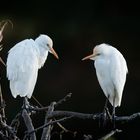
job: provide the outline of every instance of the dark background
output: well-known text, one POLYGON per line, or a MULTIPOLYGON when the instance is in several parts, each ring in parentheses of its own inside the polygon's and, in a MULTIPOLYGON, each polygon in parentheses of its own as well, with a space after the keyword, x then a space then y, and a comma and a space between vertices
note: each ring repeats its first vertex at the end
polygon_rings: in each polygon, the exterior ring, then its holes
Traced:
MULTIPOLYGON (((35 39, 40 34, 47 34, 53 39, 54 47, 60 58, 59 62, 50 53, 43 68, 39 71, 38 80, 34 91, 34 95, 42 105, 46 106, 53 101, 57 101, 63 97, 69 92, 73 93, 71 100, 70 100, 59 107, 61 109, 86 113, 93 113, 102 112, 105 100, 105 97, 98 83, 92 61, 81 61, 82 58, 91 53, 95 45, 102 43, 107 43, 115 47, 120 50, 126 59, 128 66, 129 72, 123 95, 121 107, 116 109, 117 116, 129 115, 140 111, 140 102, 139 83, 140 77, 139 73, 140 69, 139 63, 140 57, 139 53, 140 23, 140 17, 138 3, 131 1, 104 0, 58 1, 51 0, 41 1, 7 1, 5 0, 0 9, 0 21, 7 19, 10 19, 13 23, 13 30, 11 30, 10 26, 6 27, 4 34, 4 38, 2 42, 4 48, 0 56, 6 61, 8 50, 18 42, 29 37, 35 39)), ((11 95, 9 88, 8 81, 6 78, 5 68, 1 65, 0 67, 2 80, 2 89, 4 98, 6 102, 6 113, 9 123, 15 115, 21 109, 22 102, 20 98, 14 99, 11 95)), ((89 133, 94 135, 99 124, 92 124, 92 122, 77 120, 65 122, 66 127, 74 131, 79 130, 79 133, 89 133)), ((122 126, 123 132, 113 138, 119 140, 124 139, 135 139, 139 136, 140 124, 140 120, 122 126)), ((38 117, 38 123, 43 121, 38 117)), ((34 102, 32 98, 30 102, 34 102)))

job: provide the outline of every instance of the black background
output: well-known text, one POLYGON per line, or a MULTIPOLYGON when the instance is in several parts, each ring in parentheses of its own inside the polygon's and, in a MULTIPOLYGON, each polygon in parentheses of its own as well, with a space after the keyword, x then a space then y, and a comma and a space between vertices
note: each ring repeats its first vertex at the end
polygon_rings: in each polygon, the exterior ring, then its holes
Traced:
MULTIPOLYGON (((129 72, 123 95, 121 107, 116 109, 117 116, 129 115, 140 111, 140 102, 139 83, 140 77, 139 73, 140 69, 139 63, 140 57, 139 53, 140 23, 140 17, 138 4, 134 1, 101 0, 61 1, 48 0, 44 1, 5 1, 1 3, 0 14, 0 20, 10 19, 14 26, 12 31, 10 26, 5 28, 4 37, 2 43, 4 48, 0 56, 6 61, 8 50, 18 42, 29 37, 35 39, 40 34, 47 34, 53 39, 54 47, 60 58, 60 60, 56 60, 50 53, 43 68, 39 71, 38 80, 34 91, 34 95, 43 106, 47 105, 53 101, 57 101, 63 97, 69 92, 73 93, 71 100, 70 100, 59 107, 61 109, 89 113, 94 113, 101 112, 103 109, 105 97, 98 83, 92 61, 81 61, 82 58, 91 53, 95 45, 102 43, 107 43, 115 47, 122 52, 127 61, 129 72)), ((15 115, 20 109, 22 104, 21 98, 14 99, 11 95, 9 88, 9 83, 6 77, 5 69, 2 65, 0 66, 2 81, 2 89, 4 98, 6 102, 6 110, 7 120, 10 122, 15 115)), ((98 129, 98 124, 81 120, 72 120, 64 123, 66 127, 73 131, 79 131, 79 133, 87 133, 97 135, 96 127, 98 129)), ((124 139, 136 139, 138 135, 139 137, 140 120, 122 126, 123 132, 113 138, 119 140, 124 139)), ((38 124, 44 119, 38 115, 37 120, 38 118, 38 124)), ((34 102, 32 98, 30 102, 34 102)))

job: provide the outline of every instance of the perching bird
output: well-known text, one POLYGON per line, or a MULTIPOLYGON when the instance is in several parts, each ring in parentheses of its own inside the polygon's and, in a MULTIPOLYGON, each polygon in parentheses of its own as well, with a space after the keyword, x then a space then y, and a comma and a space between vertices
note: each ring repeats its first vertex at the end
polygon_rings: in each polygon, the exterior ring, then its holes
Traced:
POLYGON ((36 84, 38 74, 38 70, 43 66, 47 58, 48 52, 52 53, 58 60, 58 56, 57 54, 52 47, 53 46, 53 42, 51 38, 49 36, 45 35, 42 34, 34 40, 32 39, 26 39, 18 43, 12 48, 10 49, 7 60, 7 76, 9 81, 10 79, 10 87, 12 95, 15 99, 16 98, 18 94, 19 96, 24 97, 31 98, 34 89, 36 84))
MULTIPOLYGON (((126 80, 126 75, 128 72, 128 70, 126 62, 122 54, 115 48, 107 44, 103 44, 105 43, 98 45, 93 49, 93 54, 89 55, 81 60, 85 60, 90 59, 95 61, 94 64, 96 71, 97 77, 100 85, 105 95, 113 107, 113 115, 115 115, 115 107, 119 106, 121 105, 122 95, 124 87, 126 80)), ((105 106, 106 108, 106 105, 105 106)))

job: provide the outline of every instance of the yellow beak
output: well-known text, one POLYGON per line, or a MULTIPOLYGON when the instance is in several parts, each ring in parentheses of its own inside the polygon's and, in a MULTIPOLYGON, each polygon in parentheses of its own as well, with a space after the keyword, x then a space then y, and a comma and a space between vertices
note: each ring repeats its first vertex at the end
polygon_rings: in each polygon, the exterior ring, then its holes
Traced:
POLYGON ((84 60, 82 61, 87 60, 91 58, 93 58, 97 55, 96 54, 92 54, 90 55, 89 55, 85 57, 81 60, 84 60))
POLYGON ((50 49, 53 55, 58 59, 59 59, 58 55, 57 54, 53 48, 51 46, 50 49))

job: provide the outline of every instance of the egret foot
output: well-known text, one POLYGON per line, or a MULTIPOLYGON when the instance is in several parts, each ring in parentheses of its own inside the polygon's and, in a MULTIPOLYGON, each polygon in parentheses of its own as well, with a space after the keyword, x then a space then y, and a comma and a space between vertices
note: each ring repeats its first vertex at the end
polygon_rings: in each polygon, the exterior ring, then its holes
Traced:
POLYGON ((115 106, 113 104, 113 108, 112 117, 111 121, 112 121, 113 128, 114 130, 116 126, 115 125, 115 106))
POLYGON ((112 119, 112 117, 107 107, 105 107, 102 114, 101 115, 99 125, 99 127, 101 127, 105 128, 107 124, 108 121, 112 119))
POLYGON ((23 107, 24 109, 28 109, 30 105, 29 106, 29 102, 27 97, 24 97, 23 100, 23 107))
POLYGON ((100 122, 101 122, 99 125, 100 127, 101 123, 103 128, 107 125, 107 121, 110 120, 111 120, 112 117, 111 117, 108 107, 107 106, 109 97, 109 95, 106 99, 103 112, 101 116, 100 122))

